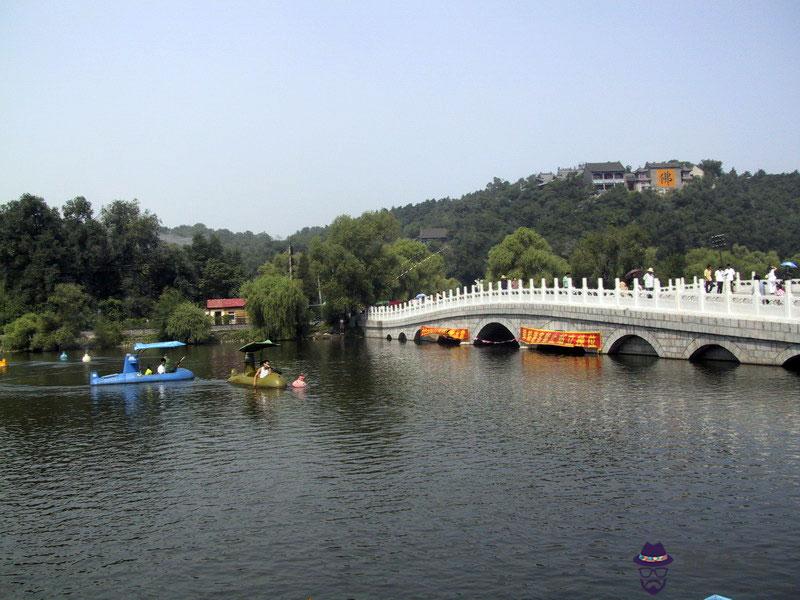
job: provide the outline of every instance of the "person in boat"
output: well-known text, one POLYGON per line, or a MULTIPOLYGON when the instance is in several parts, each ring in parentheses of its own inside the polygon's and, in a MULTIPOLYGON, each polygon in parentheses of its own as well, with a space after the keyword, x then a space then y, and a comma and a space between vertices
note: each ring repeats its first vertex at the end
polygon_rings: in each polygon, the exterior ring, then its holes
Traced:
POLYGON ((301 373, 300 373, 297 378, 297 379, 292 382, 291 386, 294 388, 304 388, 307 386, 307 382, 305 380, 305 374, 301 373))
POLYGON ((260 379, 264 379, 272 373, 272 369, 269 361, 265 359, 261 363, 260 367, 256 371, 253 378, 253 387, 257 387, 257 381, 260 379))
POLYGON ((158 374, 173 373, 176 369, 171 362, 168 357, 164 356, 161 360, 161 362, 157 369, 158 374))

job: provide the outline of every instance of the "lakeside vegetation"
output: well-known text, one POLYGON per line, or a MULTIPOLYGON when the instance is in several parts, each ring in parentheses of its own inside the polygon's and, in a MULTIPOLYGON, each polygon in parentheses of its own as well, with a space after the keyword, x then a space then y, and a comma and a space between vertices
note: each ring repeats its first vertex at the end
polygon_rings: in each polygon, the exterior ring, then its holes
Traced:
POLYGON ((409 299, 419 292, 430 293, 482 279, 560 277, 569 270, 574 278, 604 279, 607 284, 633 268, 653 266, 661 278, 700 275, 706 264, 730 263, 746 277, 787 259, 800 263, 800 174, 724 173, 719 162, 706 160, 707 176, 665 196, 654 191, 630 192, 620 186, 596 197, 578 176, 538 186, 533 176, 513 183, 496 179, 483 189, 456 199, 429 200, 419 204, 366 213, 359 217, 341 216, 325 227, 306 228, 282 241, 263 233, 216 231, 199 224, 169 229, 161 227, 157 215, 141 209, 136 201, 114 201, 95 215, 90 203, 82 196, 69 201, 59 210, 30 194, 0 206, 0 325, 6 350, 47 350, 69 348, 81 343, 80 332, 93 329, 97 345, 118 345, 125 327, 146 326, 158 329, 159 335, 198 343, 210 339, 210 323, 202 308, 206 299, 246 296, 251 325, 261 334, 281 339, 303 335, 313 315, 333 324, 379 301, 409 299), (422 228, 447 227, 449 239, 425 244, 415 239, 422 228), (710 239, 724 233, 725 248, 710 248, 710 239))

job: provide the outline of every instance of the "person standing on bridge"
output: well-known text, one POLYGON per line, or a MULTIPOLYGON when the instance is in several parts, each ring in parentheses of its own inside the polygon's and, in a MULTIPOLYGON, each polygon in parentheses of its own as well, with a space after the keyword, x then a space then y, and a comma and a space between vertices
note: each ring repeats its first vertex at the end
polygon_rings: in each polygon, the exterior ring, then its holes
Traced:
POLYGON ((704 279, 705 291, 706 293, 710 293, 713 288, 712 273, 712 269, 711 264, 708 264, 704 271, 703 275, 704 279))
POLYGON ((725 277, 725 273, 721 265, 715 271, 715 279, 717 290, 718 295, 722 293, 724 284, 725 277))
POLYGON ((651 266, 644 275, 643 280, 644 289, 649 292, 653 291, 655 283, 654 269, 651 266))
POLYGON ((724 272, 725 274, 725 281, 729 290, 732 294, 735 290, 735 286, 734 281, 735 281, 736 273, 732 265, 728 264, 724 272))
POLYGON ((775 294, 777 290, 777 285, 778 279, 776 273, 776 268, 774 265, 770 265, 770 269, 767 275, 767 290, 769 294, 775 294))

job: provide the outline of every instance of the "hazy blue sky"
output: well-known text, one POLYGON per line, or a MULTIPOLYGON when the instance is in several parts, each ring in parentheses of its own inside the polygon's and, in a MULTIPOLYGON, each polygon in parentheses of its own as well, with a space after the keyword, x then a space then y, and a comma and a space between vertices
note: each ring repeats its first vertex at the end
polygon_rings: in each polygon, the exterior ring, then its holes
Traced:
POLYGON ((43 2, 6 0, 0 9, 0 203, 33 192, 55 205, 82 194, 98 209, 114 199, 137 199, 169 226, 196 223, 285 236, 304 226, 327 224, 336 216, 466 193, 481 188, 495 176, 510 180, 587 161, 620 160, 635 167, 649 160, 718 158, 728 168, 782 172, 800 168, 800 2, 282 2, 43 2))

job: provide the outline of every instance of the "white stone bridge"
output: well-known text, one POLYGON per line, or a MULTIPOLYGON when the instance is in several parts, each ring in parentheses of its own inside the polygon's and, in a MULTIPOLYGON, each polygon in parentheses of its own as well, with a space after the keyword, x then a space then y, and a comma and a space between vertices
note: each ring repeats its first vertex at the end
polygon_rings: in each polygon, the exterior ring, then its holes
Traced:
POLYGON ((721 294, 705 292, 702 282, 678 280, 650 291, 642 290, 635 281, 633 290, 620 289, 619 281, 614 289, 605 290, 600 280, 596 288, 588 288, 585 278, 580 287, 559 287, 557 280, 549 287, 543 279, 537 287, 532 280, 507 282, 505 289, 500 283, 473 285, 392 306, 370 307, 361 321, 367 337, 406 340, 414 340, 423 325, 453 328, 469 328, 470 338, 496 342, 517 340, 521 327, 556 330, 601 332, 603 353, 641 354, 680 359, 712 359, 800 368, 800 281, 787 285, 785 295, 761 294, 758 282, 737 281, 733 291, 727 288, 721 294))

